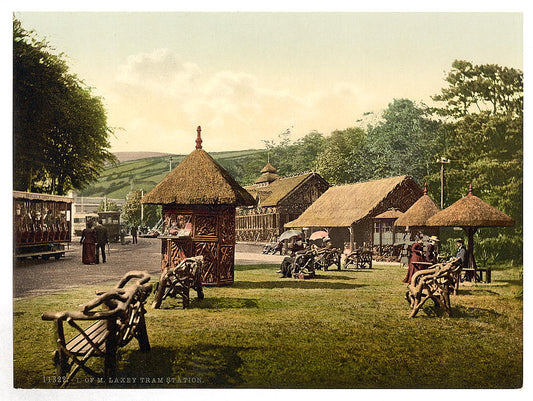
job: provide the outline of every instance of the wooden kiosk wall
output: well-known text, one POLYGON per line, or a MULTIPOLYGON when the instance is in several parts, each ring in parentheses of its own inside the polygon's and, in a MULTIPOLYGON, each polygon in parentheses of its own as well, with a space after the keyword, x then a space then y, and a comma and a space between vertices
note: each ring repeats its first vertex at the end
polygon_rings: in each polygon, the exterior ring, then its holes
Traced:
POLYGON ((163 221, 175 221, 179 218, 193 225, 190 237, 181 237, 165 235, 160 237, 162 241, 161 251, 162 255, 162 270, 177 266, 184 258, 202 255, 204 259, 203 270, 203 284, 209 286, 217 286, 230 284, 234 282, 235 227, 235 207, 226 205, 162 205, 163 221))

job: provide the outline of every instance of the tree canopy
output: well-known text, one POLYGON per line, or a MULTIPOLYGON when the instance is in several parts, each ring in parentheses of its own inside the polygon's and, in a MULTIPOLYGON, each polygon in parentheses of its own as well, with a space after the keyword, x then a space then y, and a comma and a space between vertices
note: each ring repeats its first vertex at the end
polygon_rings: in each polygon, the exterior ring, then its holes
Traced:
POLYGON ((64 54, 55 54, 53 49, 44 41, 37 38, 34 32, 27 32, 18 20, 14 18, 13 25, 13 118, 14 140, 14 189, 63 195, 71 189, 82 189, 90 183, 96 181, 105 164, 116 160, 109 150, 110 144, 108 139, 113 130, 107 124, 107 116, 101 99, 93 95, 91 89, 73 74, 69 73, 64 54))

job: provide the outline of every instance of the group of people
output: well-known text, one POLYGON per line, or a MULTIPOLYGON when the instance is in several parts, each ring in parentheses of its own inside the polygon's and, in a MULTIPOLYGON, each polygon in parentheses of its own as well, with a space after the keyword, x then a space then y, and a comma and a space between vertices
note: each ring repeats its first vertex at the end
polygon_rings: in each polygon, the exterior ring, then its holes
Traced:
POLYGON ((94 226, 92 221, 88 222, 86 227, 82 232, 80 243, 82 246, 82 264, 100 264, 100 252, 102 257, 102 262, 106 264, 106 253, 105 248, 109 241, 106 227, 102 224, 102 220, 98 220, 97 224, 94 226))
POLYGON ((282 274, 281 278, 292 277, 294 265, 295 258, 300 254, 306 254, 302 263, 304 265, 308 264, 308 263, 313 257, 311 253, 305 252, 312 250, 317 251, 321 249, 333 249, 331 241, 329 237, 322 238, 322 248, 315 243, 310 244, 305 242, 300 238, 295 241, 291 249, 291 255, 284 258, 281 265, 281 269, 277 272, 282 274))
MULTIPOLYGON (((437 263, 438 263, 438 253, 437 246, 438 238, 434 236, 430 237, 429 238, 426 244, 424 244, 423 236, 419 236, 417 240, 411 245, 411 255, 409 260, 408 269, 406 276, 403 280, 404 283, 411 283, 412 276, 418 271, 429 267, 437 263)), ((468 262, 467 259, 467 252, 463 240, 459 239, 456 241, 457 251, 455 257, 460 259, 463 267, 467 267, 468 262)))

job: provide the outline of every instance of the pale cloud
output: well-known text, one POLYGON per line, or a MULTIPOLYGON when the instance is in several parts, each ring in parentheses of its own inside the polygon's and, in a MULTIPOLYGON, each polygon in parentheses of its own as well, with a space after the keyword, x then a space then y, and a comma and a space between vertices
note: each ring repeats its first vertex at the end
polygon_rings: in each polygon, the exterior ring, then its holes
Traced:
POLYGON ((332 129, 342 129, 354 125, 357 118, 371 105, 373 100, 362 89, 351 83, 335 84, 325 90, 302 92, 287 87, 273 88, 262 84, 257 76, 243 71, 205 71, 196 64, 181 60, 167 49, 159 49, 152 52, 129 56, 118 69, 113 85, 107 98, 112 124, 124 128, 112 143, 114 150, 140 150, 182 153, 194 145, 196 125, 203 125, 205 148, 213 151, 264 147, 262 140, 276 138, 280 132, 292 126, 293 140, 315 130, 328 135, 332 129))

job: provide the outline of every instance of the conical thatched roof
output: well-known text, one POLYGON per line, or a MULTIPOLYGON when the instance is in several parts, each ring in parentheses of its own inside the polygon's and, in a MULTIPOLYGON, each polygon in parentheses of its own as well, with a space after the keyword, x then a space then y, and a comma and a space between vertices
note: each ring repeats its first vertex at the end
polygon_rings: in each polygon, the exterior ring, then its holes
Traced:
POLYGON ((331 187, 323 194, 297 219, 285 224, 285 228, 294 227, 348 227, 366 217, 373 217, 380 203, 390 195, 394 197, 393 192, 402 185, 406 186, 414 197, 419 198, 422 194, 422 190, 410 176, 400 176, 372 181, 331 187))
POLYGON ((427 190, 425 190, 423 196, 418 200, 400 217, 396 220, 394 224, 395 226, 412 227, 422 227, 426 226, 427 220, 434 215, 439 212, 439 209, 433 201, 427 194, 427 190))
POLYGON ((279 178, 279 175, 277 174, 277 170, 269 161, 261 171, 261 175, 255 182, 255 184, 263 183, 267 182, 270 183, 274 181, 279 178))
POLYGON ((427 226, 447 226, 470 227, 512 226, 514 225, 514 220, 502 212, 488 204, 472 194, 471 188, 469 194, 456 202, 447 208, 431 217, 427 222, 427 226))
POLYGON ((201 147, 201 139, 197 139, 197 148, 191 153, 142 199, 142 203, 155 204, 167 204, 202 205, 223 204, 237 206, 252 206, 256 204, 253 197, 233 179, 229 173, 221 166, 206 152, 201 147))
POLYGON ((263 169, 262 168, 261 173, 277 173, 277 169, 269 162, 267 162, 267 163, 263 169))

